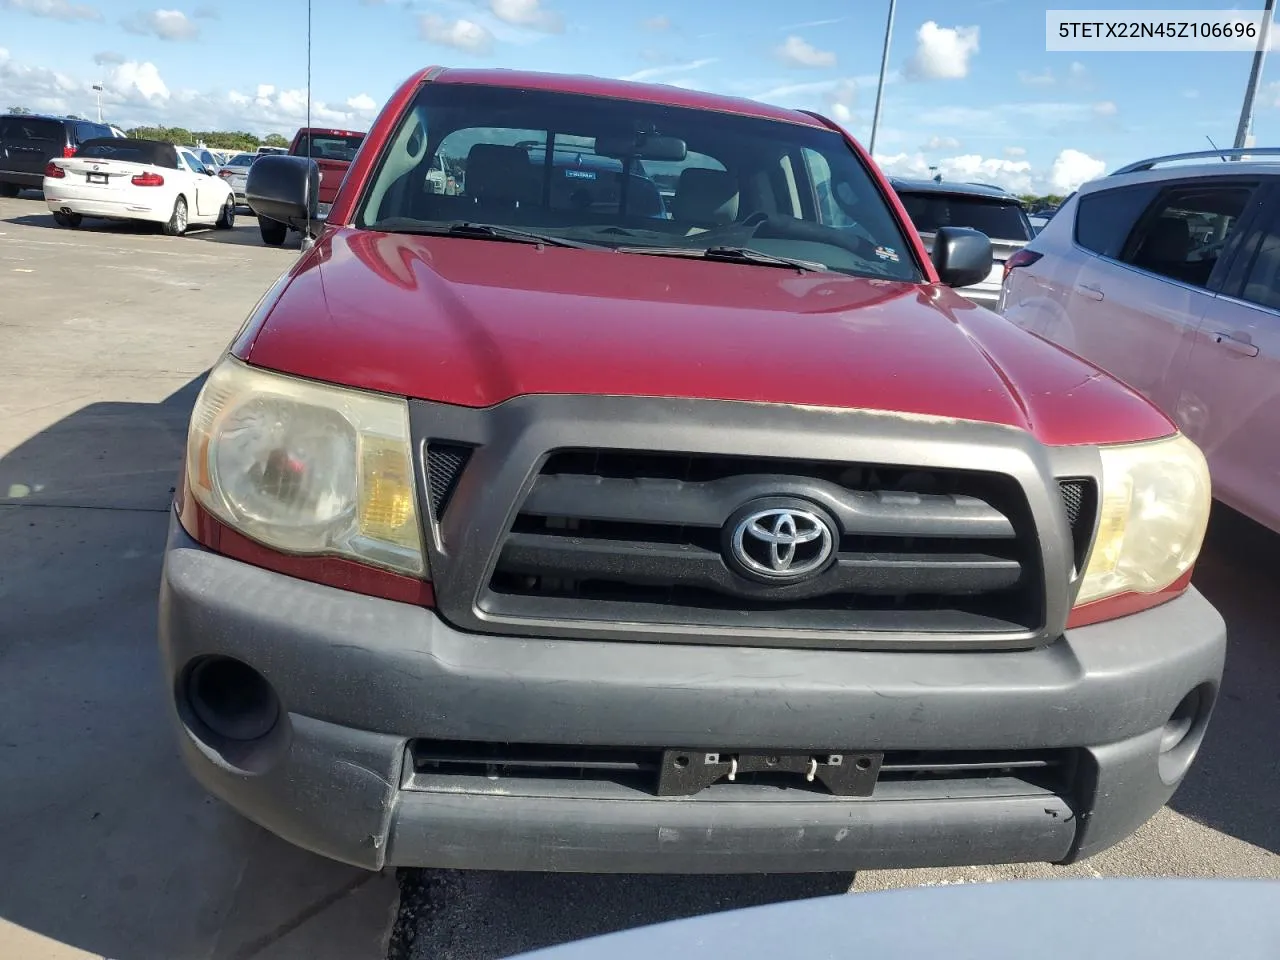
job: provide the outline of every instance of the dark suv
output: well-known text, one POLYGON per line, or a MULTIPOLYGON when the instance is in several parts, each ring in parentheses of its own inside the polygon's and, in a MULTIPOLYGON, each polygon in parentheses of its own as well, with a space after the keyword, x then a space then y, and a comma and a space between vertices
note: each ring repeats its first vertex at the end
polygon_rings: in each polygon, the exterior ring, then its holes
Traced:
POLYGON ((116 136, 115 132, 108 125, 74 118, 19 114, 0 115, 0 197, 14 197, 23 188, 40 189, 46 164, 55 157, 71 157, 82 142, 91 139, 116 136))

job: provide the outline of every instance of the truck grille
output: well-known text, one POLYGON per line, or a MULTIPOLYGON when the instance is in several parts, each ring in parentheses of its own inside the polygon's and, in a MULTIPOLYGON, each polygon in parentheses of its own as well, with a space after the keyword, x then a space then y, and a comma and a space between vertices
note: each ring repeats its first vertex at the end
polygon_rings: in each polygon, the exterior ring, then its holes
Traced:
POLYGON ((993 473, 827 462, 595 450, 556 451, 543 464, 504 539, 480 607, 504 615, 550 618, 798 629, 989 634, 1039 631, 1045 620, 1044 578, 1035 526, 1020 485, 1011 477, 993 473), (810 505, 833 521, 832 560, 814 575, 785 583, 755 581, 725 559, 733 551, 726 538, 736 514, 751 503, 769 504, 772 498, 810 505))

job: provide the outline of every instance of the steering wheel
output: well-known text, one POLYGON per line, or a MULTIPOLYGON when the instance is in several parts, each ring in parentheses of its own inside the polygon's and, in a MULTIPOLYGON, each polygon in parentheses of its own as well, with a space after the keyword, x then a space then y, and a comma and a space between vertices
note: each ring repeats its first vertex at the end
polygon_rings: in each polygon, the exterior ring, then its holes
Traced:
POLYGON ((802 240, 836 246, 846 250, 864 260, 875 262, 875 245, 863 237, 850 231, 836 229, 813 222, 785 216, 776 216, 759 213, 747 218, 741 225, 752 227, 748 237, 802 240))

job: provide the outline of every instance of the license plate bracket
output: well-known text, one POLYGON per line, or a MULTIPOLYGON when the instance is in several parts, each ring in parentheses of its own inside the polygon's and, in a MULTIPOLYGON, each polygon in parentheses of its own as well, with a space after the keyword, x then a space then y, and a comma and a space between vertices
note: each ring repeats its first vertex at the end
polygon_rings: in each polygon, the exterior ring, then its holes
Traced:
POLYGON ((86 178, 88 183, 93 184, 105 185, 108 184, 108 175, 99 173, 87 173, 86 178))
POLYGON ((666 749, 663 755, 658 787, 658 796, 692 796, 723 779, 736 779, 739 775, 751 773, 782 774, 784 779, 794 776, 798 783, 818 782, 834 795, 844 797, 868 797, 872 795, 883 760, 883 754, 863 751, 710 751, 703 749, 666 749))

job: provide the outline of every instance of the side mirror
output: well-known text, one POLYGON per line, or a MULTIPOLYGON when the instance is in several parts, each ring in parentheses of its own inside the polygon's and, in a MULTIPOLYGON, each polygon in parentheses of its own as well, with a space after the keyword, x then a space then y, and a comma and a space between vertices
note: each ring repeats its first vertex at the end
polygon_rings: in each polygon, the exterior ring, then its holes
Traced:
POLYGON ((267 154, 260 157, 252 164, 247 175, 245 192, 248 205, 256 215, 287 224, 303 231, 308 220, 317 221, 319 178, 319 166, 310 158, 289 155, 267 154))
POLYGON ((965 287, 981 282, 990 274, 993 264, 993 253, 990 240, 986 235, 974 229, 962 227, 940 227, 936 233, 931 257, 942 283, 951 287, 965 287))

